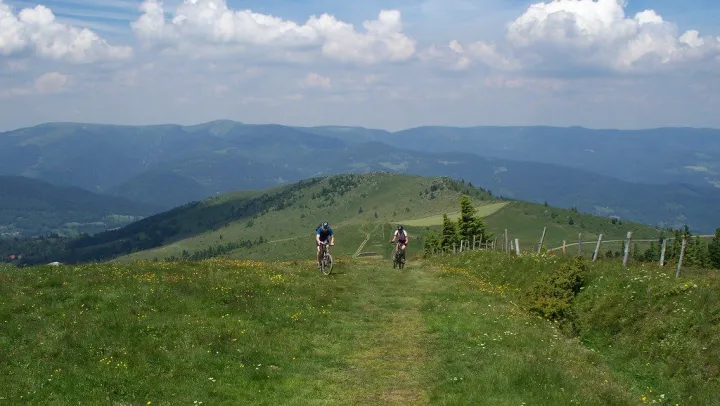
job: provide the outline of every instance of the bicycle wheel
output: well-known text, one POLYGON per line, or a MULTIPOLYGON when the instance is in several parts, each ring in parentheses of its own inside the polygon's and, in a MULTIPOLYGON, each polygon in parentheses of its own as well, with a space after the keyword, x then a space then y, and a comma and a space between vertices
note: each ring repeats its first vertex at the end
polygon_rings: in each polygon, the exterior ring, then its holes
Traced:
POLYGON ((322 272, 326 275, 330 275, 332 271, 333 264, 332 257, 331 255, 326 253, 323 259, 322 264, 323 262, 322 268, 322 272))

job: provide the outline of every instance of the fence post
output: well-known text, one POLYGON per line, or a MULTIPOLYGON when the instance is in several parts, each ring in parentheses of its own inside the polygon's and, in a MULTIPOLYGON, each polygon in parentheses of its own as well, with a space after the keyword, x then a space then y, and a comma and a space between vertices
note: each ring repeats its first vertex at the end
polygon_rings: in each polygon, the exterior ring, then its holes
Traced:
POLYGON ((593 254, 592 261, 595 262, 597 258, 599 253, 600 247, 602 241, 603 235, 601 232, 598 237, 598 238, 595 250, 593 254))
POLYGON ((628 258, 629 258, 630 249, 632 238, 632 232, 628 230, 626 237, 626 241, 623 260, 623 267, 627 267, 628 258))
POLYGON ((546 232, 547 227, 544 227, 537 249, 537 253, 540 253, 544 240, 544 239, 546 232))
POLYGON ((664 238, 662 244, 660 257, 660 261, 659 266, 662 267, 664 266, 665 258, 667 243, 667 238, 664 238))
POLYGON ((582 256, 582 233, 579 233, 578 236, 578 256, 582 256))
POLYGON ((495 250, 496 250, 497 239, 499 238, 495 237, 492 244, 492 249, 495 250))
POLYGON ((509 248, 508 241, 508 231, 506 228, 504 231, 504 249, 507 254, 509 248))
POLYGON ((562 249, 563 255, 566 255, 567 253, 566 240, 563 240, 562 249))
POLYGON ((676 273, 676 278, 680 277, 679 276, 682 265, 687 240, 685 235, 682 240, 681 247, 681 249, 678 261, 676 273))
POLYGON ((515 251, 517 256, 521 255, 520 254, 520 251, 519 242, 518 238, 515 238, 515 251))
POLYGON ((456 243, 453 243, 453 255, 457 254, 456 253, 456 243))

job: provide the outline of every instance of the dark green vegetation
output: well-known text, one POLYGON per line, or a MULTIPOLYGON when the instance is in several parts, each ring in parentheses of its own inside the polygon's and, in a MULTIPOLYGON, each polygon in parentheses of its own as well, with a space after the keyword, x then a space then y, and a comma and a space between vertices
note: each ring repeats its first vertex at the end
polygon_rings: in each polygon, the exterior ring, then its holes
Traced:
POLYGON ((193 126, 160 125, 152 126, 125 126, 55 123, 0 134, 0 174, 28 176, 48 181, 57 185, 66 184, 161 206, 166 209, 234 190, 257 190, 321 175, 355 172, 360 173, 384 170, 426 176, 447 176, 481 185, 498 195, 540 203, 546 200, 556 207, 576 207, 583 211, 666 227, 681 227, 687 223, 694 232, 711 232, 707 225, 720 224, 720 190, 709 184, 718 181, 715 174, 718 153, 713 130, 665 129, 636 132, 593 131, 577 128, 418 128, 397 133, 346 127, 298 128, 273 125, 249 125, 228 121, 217 121, 193 126), (410 144, 421 145, 420 150, 408 150, 410 144), (636 185, 629 180, 649 183, 636 185))
POLYGON ((0 237, 17 236, 21 237, 48 234, 76 235, 80 233, 93 233, 126 225, 158 210, 156 207, 127 200, 123 198, 96 194, 77 187, 59 187, 34 179, 11 176, 0 176, 0 237))

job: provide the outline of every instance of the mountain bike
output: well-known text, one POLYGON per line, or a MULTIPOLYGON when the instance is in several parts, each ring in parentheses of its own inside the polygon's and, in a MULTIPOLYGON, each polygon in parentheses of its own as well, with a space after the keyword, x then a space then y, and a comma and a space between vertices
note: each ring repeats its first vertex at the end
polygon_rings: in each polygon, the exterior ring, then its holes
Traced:
MULTIPOLYGON (((396 248, 396 250, 393 256, 393 268, 397 268, 396 267, 400 269, 404 268, 405 262, 405 251, 404 249, 396 248)), ((391 242, 391 244, 397 244, 399 243, 395 243, 391 242)))
POLYGON ((320 242, 321 251, 320 272, 328 276, 332 272, 333 262, 332 256, 328 252, 327 247, 329 242, 320 242))

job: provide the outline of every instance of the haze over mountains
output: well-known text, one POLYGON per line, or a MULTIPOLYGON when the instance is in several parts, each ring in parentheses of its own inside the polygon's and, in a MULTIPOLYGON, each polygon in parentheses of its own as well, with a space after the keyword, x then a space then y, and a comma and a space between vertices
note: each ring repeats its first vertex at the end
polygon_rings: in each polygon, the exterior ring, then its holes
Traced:
POLYGON ((384 171, 461 178, 490 190, 496 195, 537 202, 547 201, 558 207, 576 207, 583 211, 668 227, 677 227, 687 224, 697 232, 712 232, 720 223, 720 187, 720 130, 676 128, 636 131, 541 127, 423 127, 394 132, 353 127, 319 127, 305 128, 276 125, 250 125, 224 120, 190 126, 168 125, 131 126, 67 123, 52 123, 0 133, 0 175, 36 178, 56 185, 72 186, 164 209, 232 190, 259 189, 316 176, 352 172, 384 171))

